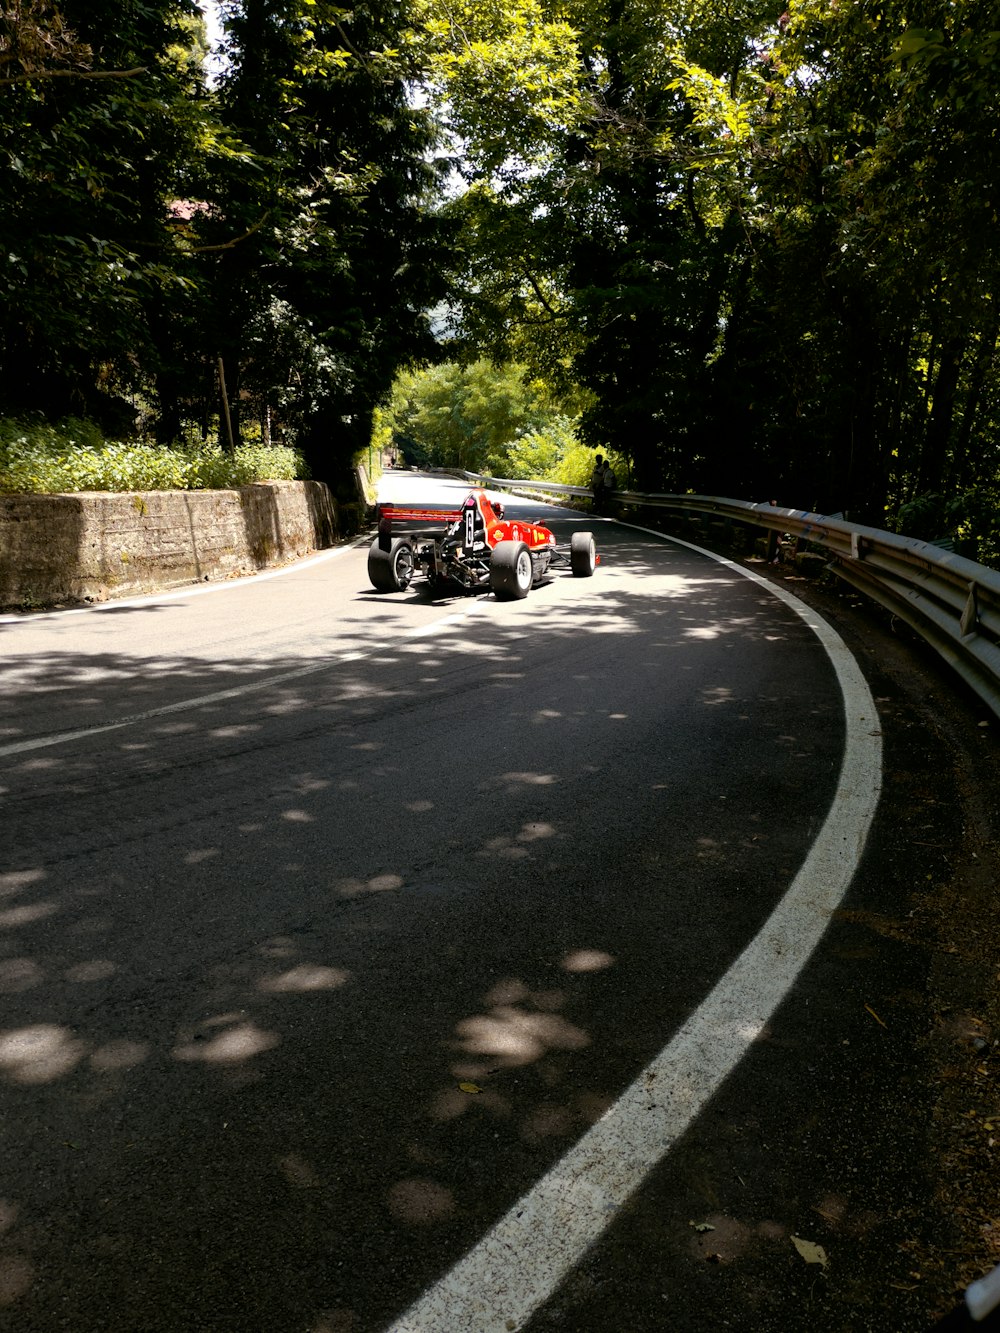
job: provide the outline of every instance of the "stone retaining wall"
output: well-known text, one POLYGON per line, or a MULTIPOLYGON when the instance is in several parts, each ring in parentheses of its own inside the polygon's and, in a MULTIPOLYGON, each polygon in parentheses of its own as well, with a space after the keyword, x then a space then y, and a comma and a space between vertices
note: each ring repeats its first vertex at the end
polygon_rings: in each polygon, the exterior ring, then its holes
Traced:
POLYGON ((163 491, 118 494, 90 492, 58 495, 0 495, 0 609, 37 608, 67 602, 96 601, 262 570, 329 546, 350 527, 326 485, 318 482, 270 482, 224 491, 163 491))

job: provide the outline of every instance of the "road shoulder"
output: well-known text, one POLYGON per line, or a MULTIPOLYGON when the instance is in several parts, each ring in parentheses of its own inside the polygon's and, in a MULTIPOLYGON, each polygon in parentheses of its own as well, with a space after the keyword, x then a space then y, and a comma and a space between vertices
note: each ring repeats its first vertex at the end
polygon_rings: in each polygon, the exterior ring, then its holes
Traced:
POLYGON ((886 768, 896 822, 882 857, 887 874, 897 879, 898 909, 857 921, 927 957, 925 992, 920 998, 913 1058, 926 1083, 919 1100, 930 1110, 925 1139, 936 1222, 913 1240, 908 1255, 908 1281, 933 1320, 951 1309, 969 1284, 1000 1262, 1000 1225, 996 1189, 997 1160, 1000 1153, 1000 905, 996 872, 1000 861, 1000 723, 907 626, 829 575, 821 582, 801 577, 789 567, 743 562, 800 597, 832 623, 860 661, 876 696, 886 740, 886 768), (904 874, 892 867, 904 864, 912 868, 904 874))

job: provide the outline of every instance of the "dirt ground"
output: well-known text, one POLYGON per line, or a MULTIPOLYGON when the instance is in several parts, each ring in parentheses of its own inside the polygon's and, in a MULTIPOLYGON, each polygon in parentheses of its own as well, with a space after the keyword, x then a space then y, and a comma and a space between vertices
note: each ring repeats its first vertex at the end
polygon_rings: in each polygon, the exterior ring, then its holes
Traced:
MULTIPOLYGON (((1000 748, 997 739, 1000 722, 949 673, 907 627, 839 586, 795 587, 797 593, 830 616, 861 660, 891 678, 899 691, 894 700, 880 703, 885 726, 887 703, 896 729, 920 729, 933 734, 953 763, 936 773, 897 769, 886 777, 912 796, 915 847, 925 841, 926 887, 918 896, 918 906, 894 923, 901 940, 929 953, 924 1037, 932 1086, 926 1090, 934 1108, 929 1148, 939 1213, 952 1224, 945 1243, 913 1251, 913 1279, 924 1286, 936 1317, 944 1317, 972 1282, 1000 1263, 1000 1196, 997 1175, 1000 1141, 1000 894, 997 890, 1000 861, 1000 748), (944 807, 937 831, 927 835, 925 815, 930 802, 944 807)), ((788 582, 796 577, 779 569, 776 576, 788 582)))

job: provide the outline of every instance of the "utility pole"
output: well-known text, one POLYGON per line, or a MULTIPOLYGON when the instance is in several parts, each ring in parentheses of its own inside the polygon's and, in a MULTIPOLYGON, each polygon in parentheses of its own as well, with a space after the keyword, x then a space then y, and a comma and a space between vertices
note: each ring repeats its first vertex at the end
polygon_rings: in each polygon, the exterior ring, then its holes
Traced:
POLYGON ((225 376, 223 359, 220 355, 217 359, 222 404, 229 452, 235 453, 235 446, 225 376))

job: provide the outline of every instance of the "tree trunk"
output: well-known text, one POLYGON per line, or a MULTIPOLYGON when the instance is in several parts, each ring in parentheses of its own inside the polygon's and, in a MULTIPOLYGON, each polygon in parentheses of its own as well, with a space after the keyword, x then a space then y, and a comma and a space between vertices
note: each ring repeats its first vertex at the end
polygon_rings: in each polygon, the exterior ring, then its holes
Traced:
POLYGON ((921 453, 919 477, 919 493, 924 494, 939 491, 944 487, 949 461, 948 448, 952 429, 958 384, 965 345, 964 339, 955 337, 942 344, 932 395, 931 410, 921 453))
POLYGON ((983 397, 987 375, 996 355, 998 334, 1000 334, 1000 316, 994 314, 988 325, 981 333, 974 363, 966 390, 960 425, 954 447, 954 463, 956 486, 964 489, 976 484, 979 478, 974 469, 970 469, 970 448, 983 397))
POLYGON ((222 448, 230 452, 235 452, 236 447, 232 416, 226 379, 224 359, 220 355, 217 361, 221 410, 220 414, 222 426, 221 439, 222 448))

